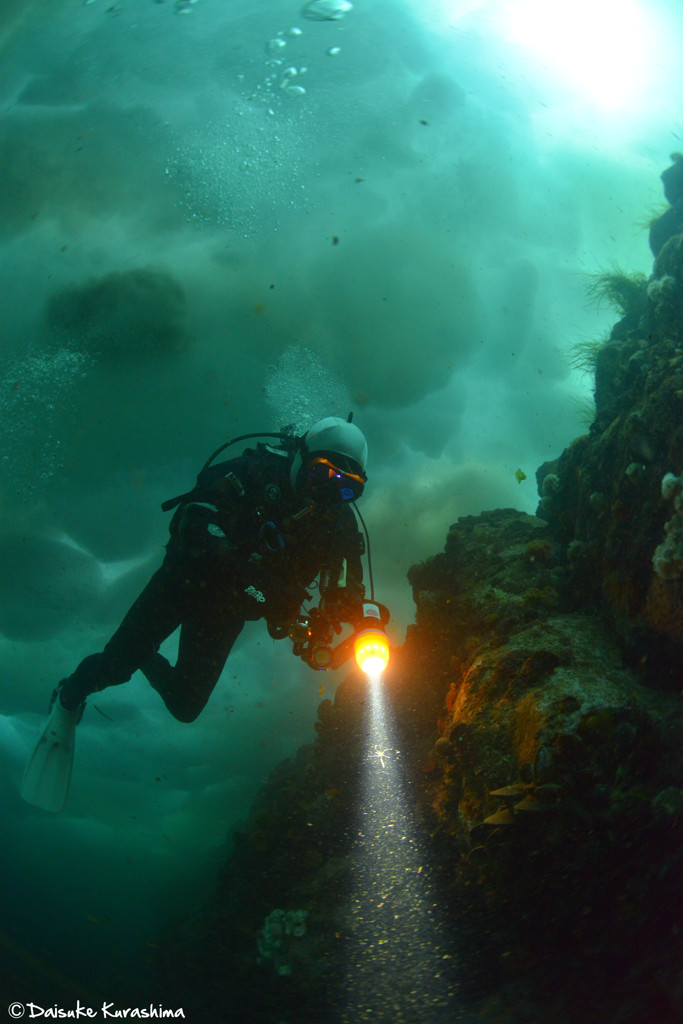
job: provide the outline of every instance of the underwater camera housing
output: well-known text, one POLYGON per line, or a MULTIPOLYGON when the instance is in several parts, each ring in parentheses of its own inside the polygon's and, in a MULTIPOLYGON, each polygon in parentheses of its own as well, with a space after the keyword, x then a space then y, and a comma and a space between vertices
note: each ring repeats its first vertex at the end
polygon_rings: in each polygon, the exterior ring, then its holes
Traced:
POLYGON ((351 623, 354 633, 333 647, 334 635, 340 631, 322 609, 317 608, 299 617, 291 627, 290 636, 293 641, 293 653, 301 658, 312 668, 319 671, 335 669, 354 656, 359 667, 368 675, 380 675, 389 662, 389 643, 384 629, 391 615, 385 605, 372 601, 362 601, 357 618, 351 623))

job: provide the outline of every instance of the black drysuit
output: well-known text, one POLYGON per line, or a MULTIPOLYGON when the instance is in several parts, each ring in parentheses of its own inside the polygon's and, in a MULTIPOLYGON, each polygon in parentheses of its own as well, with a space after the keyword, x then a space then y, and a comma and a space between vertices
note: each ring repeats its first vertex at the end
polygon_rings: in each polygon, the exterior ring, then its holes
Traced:
POLYGON ((351 507, 342 503, 306 503, 297 496, 290 482, 291 454, 262 444, 238 458, 213 466, 202 475, 209 479, 184 498, 173 518, 164 562, 134 603, 102 653, 86 657, 73 674, 59 684, 64 706, 74 707, 93 692, 128 681, 135 670, 141 669, 176 719, 192 722, 206 705, 245 621, 263 617, 271 625, 293 622, 309 587, 320 574, 320 590, 329 602, 343 596, 345 602, 362 599, 362 541, 351 507), (158 652, 159 644, 180 626, 178 659, 174 667, 158 652), (345 566, 345 589, 338 592, 336 587, 345 566))

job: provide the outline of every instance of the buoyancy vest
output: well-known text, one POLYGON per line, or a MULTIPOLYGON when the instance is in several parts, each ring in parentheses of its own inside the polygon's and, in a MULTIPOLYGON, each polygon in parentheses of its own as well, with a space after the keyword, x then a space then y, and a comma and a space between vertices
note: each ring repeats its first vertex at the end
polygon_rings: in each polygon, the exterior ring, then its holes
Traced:
POLYGON ((303 503, 294 491, 290 481, 291 453, 261 443, 236 458, 209 466, 201 472, 194 489, 182 496, 170 526, 172 537, 179 543, 193 545, 208 555, 217 544, 233 549, 236 562, 258 558, 266 570, 284 580, 296 581, 306 588, 320 574, 323 588, 334 586, 344 570, 347 590, 362 593, 362 555, 364 547, 352 510, 348 505, 303 503))

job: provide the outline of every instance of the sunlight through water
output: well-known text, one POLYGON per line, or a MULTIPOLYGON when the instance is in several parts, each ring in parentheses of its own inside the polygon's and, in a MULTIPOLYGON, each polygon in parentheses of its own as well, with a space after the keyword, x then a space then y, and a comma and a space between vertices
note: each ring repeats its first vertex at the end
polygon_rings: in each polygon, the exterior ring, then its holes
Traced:
POLYGON ((607 111, 630 111, 643 90, 649 88, 657 67, 652 68, 651 43, 658 34, 655 28, 653 11, 635 0, 576 0, 571 6, 550 4, 541 0, 516 0, 503 5, 500 17, 501 28, 504 35, 537 63, 539 72, 553 77, 589 102, 607 111))
POLYGON ((614 120, 632 122, 641 114, 650 117, 653 109, 665 105, 670 87, 670 67, 676 56, 679 39, 664 27, 670 7, 665 0, 645 4, 644 0, 576 0, 571 5, 550 3, 545 0, 426 0, 418 6, 421 15, 455 45, 463 32, 480 34, 499 61, 498 66, 509 83, 524 81, 547 103, 558 103, 567 113, 571 107, 580 116, 599 119, 610 134, 615 130, 614 120))

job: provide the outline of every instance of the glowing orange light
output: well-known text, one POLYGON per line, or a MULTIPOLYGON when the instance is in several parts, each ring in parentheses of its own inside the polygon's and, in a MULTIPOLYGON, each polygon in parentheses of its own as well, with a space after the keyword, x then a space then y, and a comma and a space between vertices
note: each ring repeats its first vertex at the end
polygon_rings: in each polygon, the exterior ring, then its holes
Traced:
POLYGON ((359 667, 367 674, 373 676, 380 675, 386 668, 389 661, 389 646, 386 635, 379 629, 368 629, 359 634, 355 639, 354 646, 355 659, 359 667))

